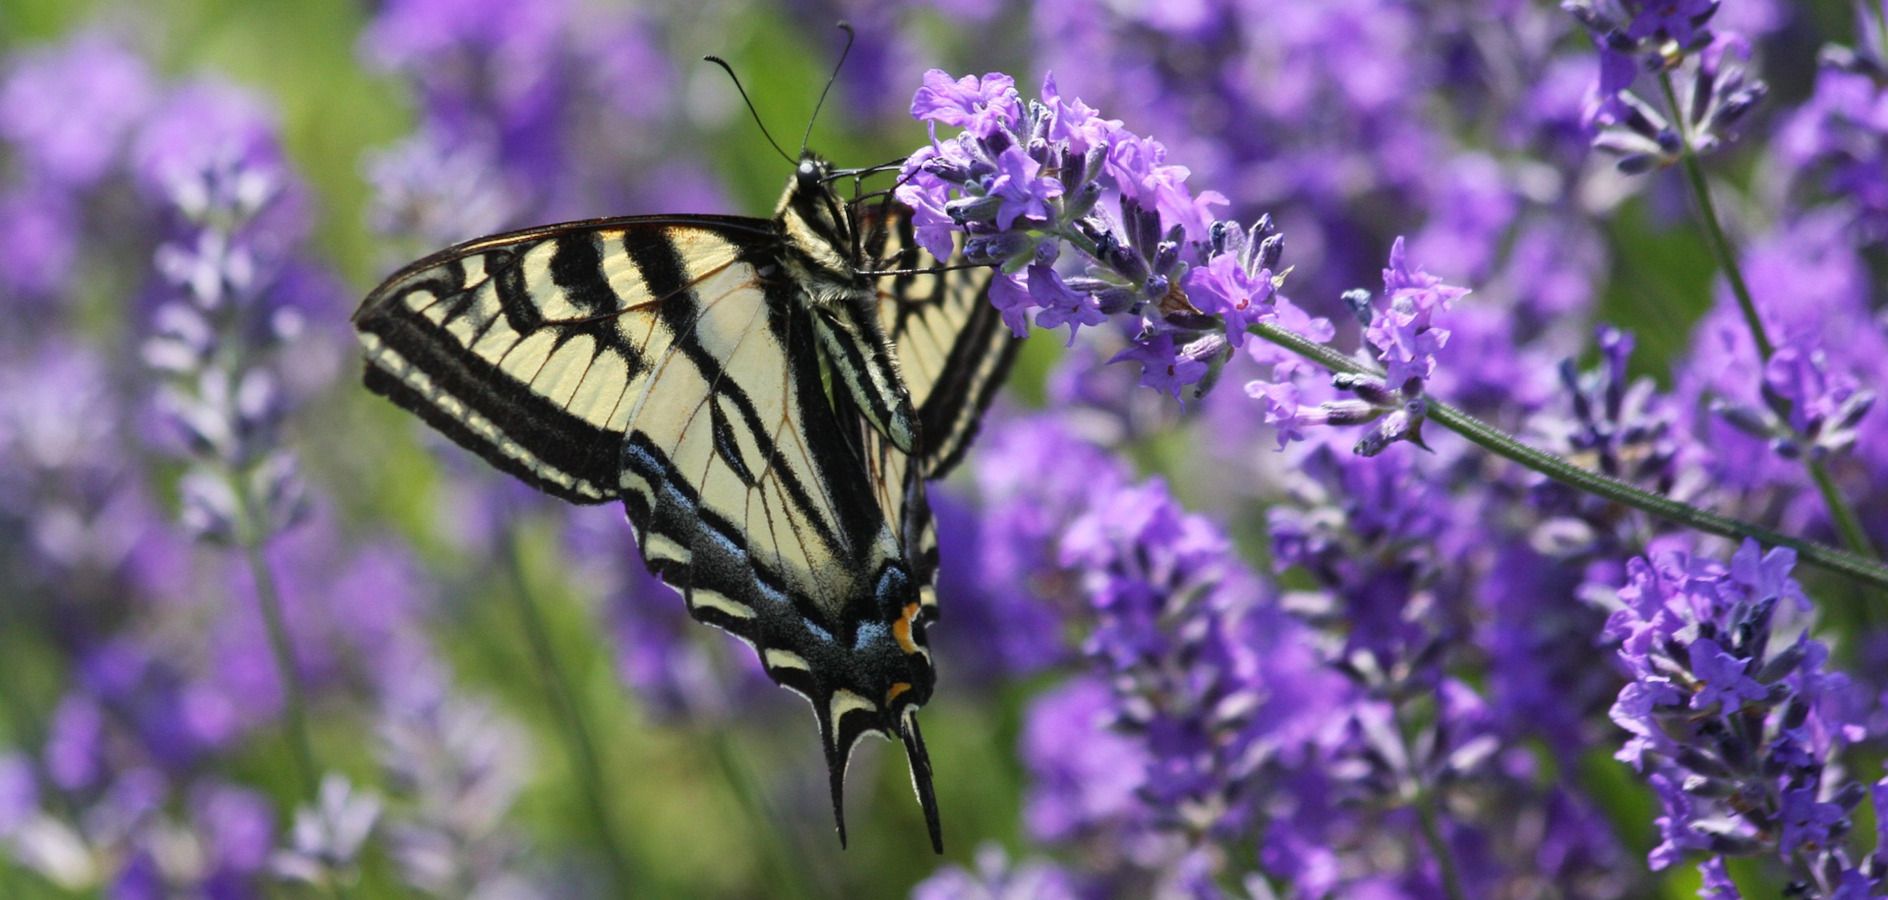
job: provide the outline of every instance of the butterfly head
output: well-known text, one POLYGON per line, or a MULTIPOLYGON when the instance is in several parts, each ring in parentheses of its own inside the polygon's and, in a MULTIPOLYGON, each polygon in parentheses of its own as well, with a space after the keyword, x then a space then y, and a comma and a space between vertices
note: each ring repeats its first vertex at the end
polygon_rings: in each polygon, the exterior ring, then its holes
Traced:
POLYGON ((815 282, 834 283, 850 290, 862 285, 853 256, 856 252, 853 218, 847 204, 832 187, 833 165, 808 151, 800 156, 794 174, 776 210, 776 222, 791 254, 803 270, 801 274, 815 282))
POLYGON ((801 155, 796 167, 793 188, 796 192, 809 193, 827 189, 834 168, 830 162, 809 151, 801 155))

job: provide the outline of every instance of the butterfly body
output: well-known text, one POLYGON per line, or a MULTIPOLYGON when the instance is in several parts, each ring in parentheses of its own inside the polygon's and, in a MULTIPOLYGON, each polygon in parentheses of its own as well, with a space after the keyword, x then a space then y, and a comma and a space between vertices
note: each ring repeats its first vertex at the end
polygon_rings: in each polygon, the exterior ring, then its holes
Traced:
POLYGON ((568 501, 623 503, 648 568, 682 595, 694 619, 727 630, 755 648, 770 678, 808 698, 818 722, 839 815, 844 769, 853 747, 866 733, 902 738, 936 844, 929 766, 915 718, 936 684, 925 632, 935 617, 936 548, 924 484, 956 461, 1013 350, 982 293, 988 279, 933 279, 922 297, 905 281, 890 291, 870 271, 885 258, 914 259, 907 223, 894 217, 868 241, 859 232, 863 220, 830 189, 830 167, 804 156, 772 220, 719 216, 645 216, 547 226, 468 242, 408 266, 371 293, 354 317, 367 357, 366 384, 506 471, 568 501), (961 377, 946 357, 973 361, 978 374, 961 377), (916 364, 912 381, 901 372, 900 356, 916 364))

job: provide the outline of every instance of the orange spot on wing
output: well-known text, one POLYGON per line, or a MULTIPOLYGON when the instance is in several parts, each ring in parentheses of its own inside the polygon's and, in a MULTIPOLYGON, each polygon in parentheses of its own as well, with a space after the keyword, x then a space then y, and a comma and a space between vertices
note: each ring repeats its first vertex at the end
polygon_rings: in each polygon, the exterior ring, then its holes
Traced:
POLYGON ((911 635, 912 623, 920 608, 920 604, 914 602, 906 605, 900 617, 892 626, 893 633, 901 648, 908 654, 915 654, 922 651, 914 642, 911 635))

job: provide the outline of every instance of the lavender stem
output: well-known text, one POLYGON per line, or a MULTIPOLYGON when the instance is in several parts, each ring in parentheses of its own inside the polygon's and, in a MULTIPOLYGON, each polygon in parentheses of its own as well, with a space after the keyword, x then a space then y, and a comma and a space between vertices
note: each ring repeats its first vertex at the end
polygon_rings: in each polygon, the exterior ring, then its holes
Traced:
MULTIPOLYGON (((246 521, 239 532, 239 541, 252 577, 272 656, 282 687, 286 729, 298 781, 297 794, 307 802, 317 803, 320 780, 307 723, 307 702, 286 624, 279 590, 264 551, 264 516, 246 488, 247 480, 233 474, 228 480, 236 488, 241 511, 246 521)), ((347 900, 349 893, 337 877, 326 880, 329 891, 338 900, 347 900)))
POLYGON ((546 624, 525 573, 517 528, 508 526, 503 540, 506 550, 505 566, 513 583, 509 593, 515 601, 533 659, 553 707, 571 763, 581 783, 586 803, 609 864, 616 894, 625 895, 631 892, 633 868, 606 802, 608 796, 593 736, 571 683, 555 653, 546 624))
MULTIPOLYGON (((1734 296, 1762 361, 1767 364, 1776 352, 1756 308, 1753 296, 1718 216, 1703 169, 1682 118, 1683 113, 1668 72, 1660 72, 1659 82, 1681 142, 1680 161, 1699 211, 1701 224, 1734 296)), ((1840 493, 1822 460, 1812 453, 1804 453, 1801 457, 1845 546, 1858 555, 1879 558, 1859 518, 1840 493)))
MULTIPOLYGON (((1791 548, 1804 561, 1888 591, 1888 568, 1866 556, 1780 533, 1763 526, 1722 515, 1665 497, 1579 466, 1562 457, 1526 444, 1449 404, 1429 398, 1428 419, 1455 432, 1480 447, 1569 486, 1689 528, 1726 537, 1753 539, 1766 544, 1791 548)), ((1269 323, 1254 324, 1248 332, 1296 353, 1334 372, 1371 374, 1371 369, 1355 359, 1269 323)))

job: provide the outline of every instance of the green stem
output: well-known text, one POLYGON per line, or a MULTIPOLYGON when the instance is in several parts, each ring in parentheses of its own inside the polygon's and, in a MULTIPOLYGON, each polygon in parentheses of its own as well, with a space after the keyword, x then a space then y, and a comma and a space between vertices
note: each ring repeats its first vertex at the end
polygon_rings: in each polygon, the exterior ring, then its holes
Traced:
MULTIPOLYGON (((271 651, 283 692, 284 714, 288 740, 295 764, 299 796, 313 808, 319 804, 319 776, 307 722, 307 701, 286 623, 278 587, 264 551, 265 539, 264 515, 246 488, 246 478, 232 472, 231 476, 244 518, 238 539, 251 574, 271 651)), ((349 894, 338 873, 330 873, 326 886, 330 894, 340 900, 347 900, 349 894)))
POLYGON ((514 585, 509 594, 514 598, 535 665, 551 699, 570 761, 580 782, 585 801, 609 864, 614 882, 612 895, 628 896, 634 883, 633 869, 608 807, 603 775, 592 733, 577 696, 554 650, 548 629, 525 573, 517 530, 508 527, 505 539, 507 556, 506 565, 514 585))
MULTIPOLYGON (((766 876, 771 882, 768 893, 785 897, 808 897, 837 894, 836 885, 826 885, 828 889, 815 892, 808 882, 805 866, 788 857, 778 835, 797 835, 797 829, 785 828, 786 818, 777 808, 733 741, 729 727, 710 727, 704 736, 729 788, 745 811, 763 845, 759 853, 766 876)), ((796 852, 804 853, 806 848, 796 846, 796 852)))
POLYGON ((1735 254, 1722 227, 1700 162, 1690 139, 1690 130, 1686 123, 1668 72, 1660 72, 1659 81, 1682 146, 1681 163, 1694 198, 1700 209, 1701 221, 1709 243, 1723 270, 1762 360, 1767 363, 1774 353, 1774 347, 1760 318, 1751 293, 1736 260, 1735 254))
POLYGON ((265 518, 247 488, 247 479, 238 471, 227 474, 235 489, 243 519, 237 536, 252 578, 272 657, 282 688, 286 729, 298 781, 298 795, 309 803, 317 802, 319 775, 308 731, 305 694, 285 620, 279 589, 264 551, 266 537, 265 518))
MULTIPOLYGON (((1669 73, 1660 72, 1659 82, 1681 142, 1681 165, 1698 209, 1703 230, 1731 289, 1763 363, 1767 364, 1776 352, 1762 321, 1736 255, 1724 230, 1711 195, 1707 178, 1690 136, 1669 73)), ((1879 558, 1855 512, 1843 498, 1823 462, 1812 453, 1806 452, 1801 456, 1844 544, 1852 553, 1879 558)))
POLYGON ((1410 734, 1404 708, 1399 704, 1393 712, 1393 720, 1404 759, 1406 800, 1417 813, 1425 843, 1437 865, 1444 894, 1452 900, 1465 900, 1467 895, 1462 885, 1460 873, 1452 851, 1442 831, 1440 811, 1436 796, 1420 775, 1415 757, 1414 740, 1410 734))
MULTIPOLYGON (((1888 567, 1862 555, 1783 534, 1763 526, 1728 517, 1665 497, 1579 466, 1559 456, 1528 445, 1450 405, 1431 398, 1428 402, 1428 419, 1456 433, 1480 447, 1569 486, 1692 529, 1731 538, 1750 538, 1765 544, 1793 549, 1802 561, 1888 590, 1888 567)), ((1377 374, 1372 368, 1329 347, 1313 342, 1272 324, 1257 324, 1249 332, 1319 364, 1334 372, 1377 374)))

